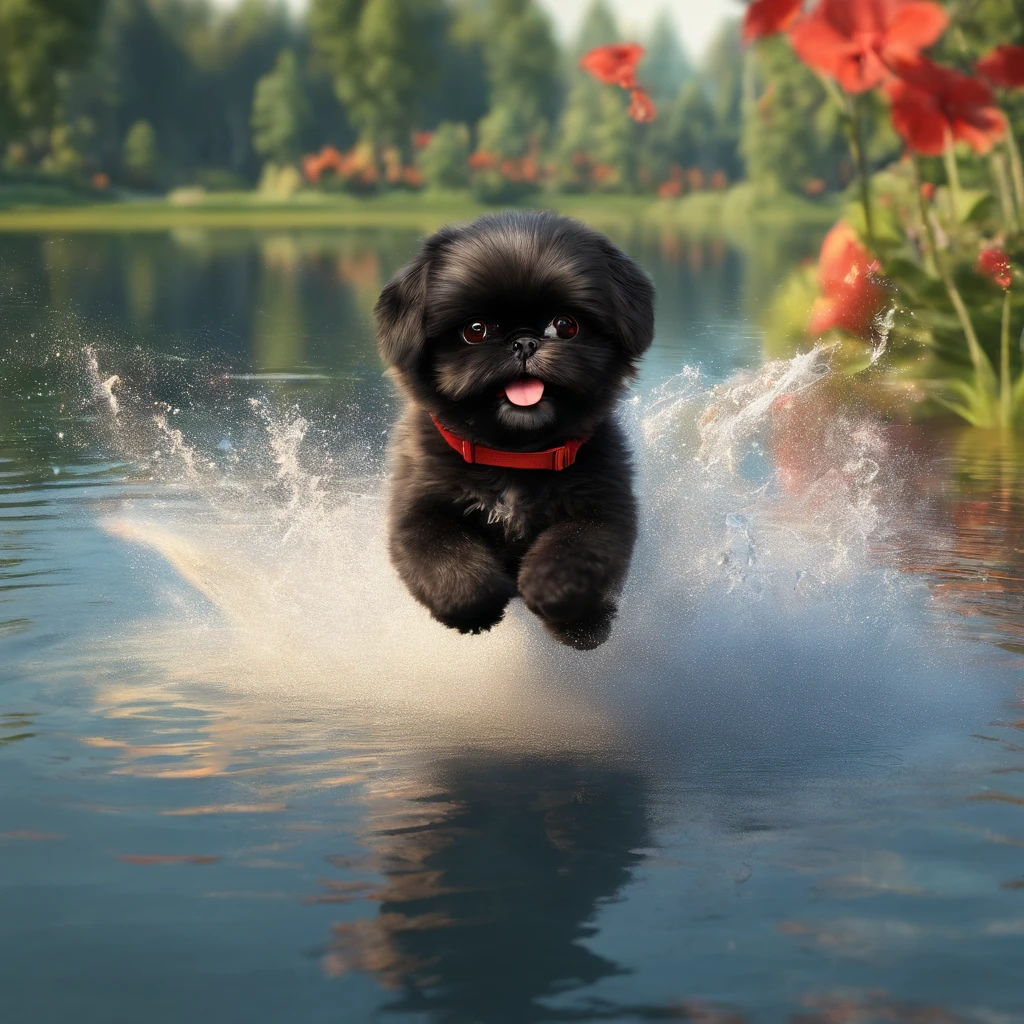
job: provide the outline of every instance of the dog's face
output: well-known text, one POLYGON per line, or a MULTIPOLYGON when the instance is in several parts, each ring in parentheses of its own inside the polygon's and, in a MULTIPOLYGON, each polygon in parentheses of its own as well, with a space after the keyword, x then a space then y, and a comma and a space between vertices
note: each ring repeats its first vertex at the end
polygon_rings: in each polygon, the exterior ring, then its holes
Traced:
POLYGON ((464 228, 442 230, 426 241, 419 255, 384 288, 376 307, 381 352, 408 396, 461 436, 498 448, 531 449, 589 433, 607 414, 653 337, 653 287, 643 271, 605 237, 575 221, 551 213, 519 212, 485 216, 464 228))

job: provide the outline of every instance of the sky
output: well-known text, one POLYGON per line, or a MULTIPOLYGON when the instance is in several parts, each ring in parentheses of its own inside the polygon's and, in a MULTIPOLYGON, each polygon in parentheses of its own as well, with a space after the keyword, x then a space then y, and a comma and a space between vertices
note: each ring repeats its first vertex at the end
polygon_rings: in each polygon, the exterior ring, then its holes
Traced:
MULTIPOLYGON (((741 14, 745 6, 738 0, 610 0, 611 6, 616 10, 625 37, 646 38, 647 28, 658 11, 668 8, 675 21, 682 41, 690 56, 698 59, 726 16, 741 14)), ((549 11, 562 39, 572 39, 583 13, 592 0, 538 0, 549 11)), ((302 11, 308 0, 288 0, 289 6, 296 11, 302 11)), ((218 0, 226 6, 237 0, 218 0)))

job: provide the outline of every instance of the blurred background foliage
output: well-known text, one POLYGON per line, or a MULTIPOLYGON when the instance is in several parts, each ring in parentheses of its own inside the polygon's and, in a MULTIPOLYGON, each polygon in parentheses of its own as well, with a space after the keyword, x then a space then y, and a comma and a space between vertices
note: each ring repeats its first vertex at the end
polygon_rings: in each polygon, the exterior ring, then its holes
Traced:
MULTIPOLYGON (((636 125, 626 116, 627 96, 602 86, 576 67, 582 52, 624 38, 610 6, 595 0, 571 44, 561 47, 549 18, 535 0, 311 0, 305 15, 295 16, 278 0, 244 0, 227 7, 204 0, 0 0, 0 157, 7 182, 45 179, 88 188, 161 189, 197 184, 211 190, 251 188, 267 178, 265 165, 298 167, 300 156, 329 148, 345 155, 361 145, 379 188, 473 188, 486 201, 508 201, 533 191, 648 193, 669 197, 751 179, 758 187, 812 197, 845 186, 850 176, 839 126, 831 116, 821 86, 782 45, 744 53, 737 22, 727 24, 696 65, 680 44, 669 2, 652 26, 639 76, 660 112, 652 125, 636 125), (388 162, 417 171, 388 174, 388 162)), ((1006 0, 974 3, 978 25, 987 18, 1005 21, 1006 0)), ((988 31, 964 22, 963 45, 969 48, 988 31)), ((879 138, 876 157, 883 162, 896 142, 879 138)))

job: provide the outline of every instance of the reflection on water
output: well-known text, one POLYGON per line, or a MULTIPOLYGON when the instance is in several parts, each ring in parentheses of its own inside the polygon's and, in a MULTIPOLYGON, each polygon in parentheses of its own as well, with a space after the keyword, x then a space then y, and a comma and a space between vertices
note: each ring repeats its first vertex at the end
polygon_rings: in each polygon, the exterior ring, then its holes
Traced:
POLYGON ((642 778, 630 769, 558 760, 476 755, 453 756, 432 764, 416 795, 390 793, 372 805, 366 842, 372 851, 372 869, 384 881, 361 892, 357 883, 324 877, 319 902, 368 900, 380 906, 377 914, 334 925, 322 963, 330 976, 354 970, 370 973, 384 988, 400 993, 385 1006, 387 1010, 436 1014, 438 1019, 527 1021, 552 1018, 536 1000, 573 988, 588 986, 622 970, 618 965, 588 948, 580 941, 595 933, 594 921, 599 904, 617 897, 650 841, 642 778))
POLYGON ((1018 435, 965 429, 950 438, 943 438, 927 478, 921 482, 924 528, 921 522, 908 529, 900 560, 905 571, 921 574, 928 582, 943 616, 968 635, 984 637, 1019 653, 1024 653, 1024 444, 1018 435))
POLYGON ((625 239, 653 270, 662 292, 658 345, 625 415, 638 455, 645 525, 614 638, 587 655, 551 642, 519 608, 490 635, 466 638, 442 629, 408 599, 387 563, 381 520, 384 448, 392 407, 370 346, 369 310, 381 280, 406 258, 416 239, 403 233, 28 238, 2 243, 20 298, 7 304, 0 428, 0 982, 14 1020, 371 1020, 386 1012, 412 1020, 1013 1021, 1023 1014, 1017 971, 1024 927, 1021 594, 1024 513, 1019 450, 1007 439, 894 427, 859 405, 821 351, 761 367, 756 330, 741 321, 770 272, 716 243, 665 237, 625 239))

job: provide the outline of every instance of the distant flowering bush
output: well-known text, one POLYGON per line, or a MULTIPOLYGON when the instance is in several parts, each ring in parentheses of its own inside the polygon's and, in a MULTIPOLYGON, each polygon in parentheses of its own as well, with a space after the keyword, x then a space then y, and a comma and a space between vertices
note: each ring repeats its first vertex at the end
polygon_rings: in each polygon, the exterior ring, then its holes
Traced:
POLYGON ((424 181, 422 174, 415 166, 405 165, 398 147, 383 147, 379 152, 368 144, 360 143, 344 154, 330 144, 323 147, 318 153, 308 154, 301 159, 302 176, 311 185, 357 192, 371 192, 378 188, 382 180, 392 186, 420 188, 424 181))

